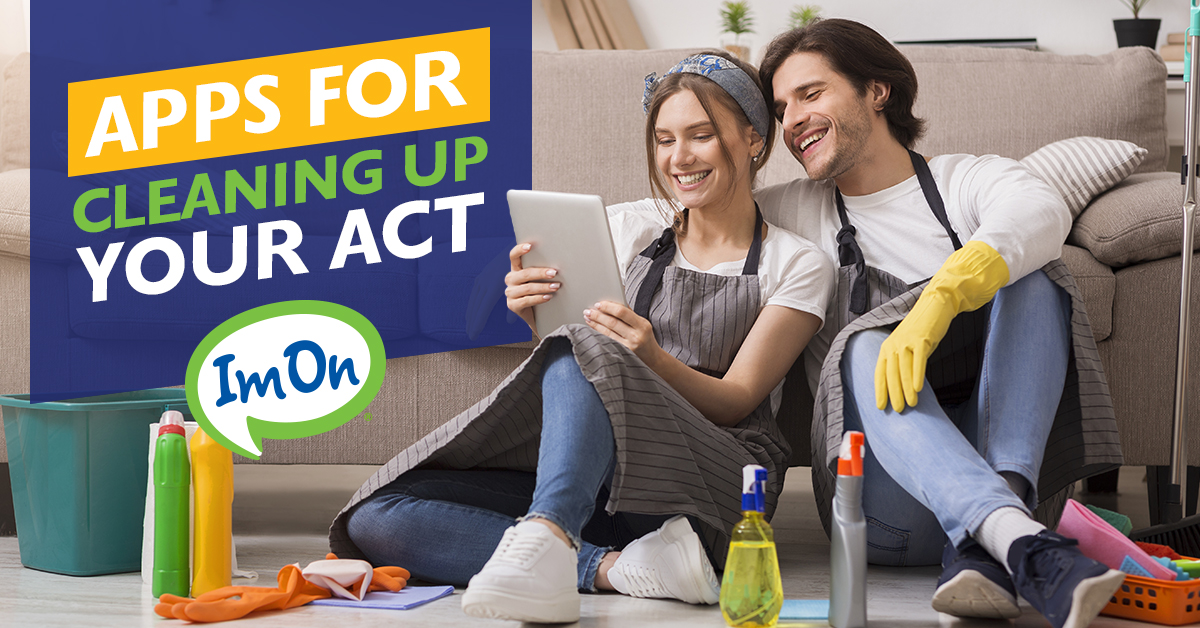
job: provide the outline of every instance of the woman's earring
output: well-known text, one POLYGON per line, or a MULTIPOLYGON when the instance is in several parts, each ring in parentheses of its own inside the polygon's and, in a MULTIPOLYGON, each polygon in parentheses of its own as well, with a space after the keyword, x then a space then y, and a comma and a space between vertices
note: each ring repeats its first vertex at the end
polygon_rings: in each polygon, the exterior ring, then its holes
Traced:
POLYGON ((756 155, 752 157, 752 162, 757 162, 759 159, 759 155, 756 155))

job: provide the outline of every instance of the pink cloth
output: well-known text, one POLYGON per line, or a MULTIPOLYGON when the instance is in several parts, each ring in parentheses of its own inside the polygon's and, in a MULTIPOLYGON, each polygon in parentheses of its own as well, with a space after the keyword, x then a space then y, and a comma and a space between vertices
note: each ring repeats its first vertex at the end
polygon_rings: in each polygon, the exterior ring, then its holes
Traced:
POLYGON ((1077 501, 1069 498, 1056 531, 1064 536, 1078 540, 1080 549, 1084 555, 1108 566, 1113 569, 1120 569, 1126 555, 1157 579, 1174 581, 1177 574, 1158 563, 1132 541, 1077 501))

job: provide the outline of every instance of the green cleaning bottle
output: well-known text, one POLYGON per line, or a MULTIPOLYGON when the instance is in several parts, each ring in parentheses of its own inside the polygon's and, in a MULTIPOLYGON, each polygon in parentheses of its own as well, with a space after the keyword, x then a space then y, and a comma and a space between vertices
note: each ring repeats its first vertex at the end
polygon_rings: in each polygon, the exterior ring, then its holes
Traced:
POLYGON ((167 593, 183 597, 188 597, 190 586, 189 553, 189 500, 190 468, 185 428, 182 414, 176 411, 167 411, 161 417, 154 461, 154 559, 152 582, 152 593, 155 598, 167 593))
POLYGON ((738 628, 768 628, 776 625, 783 602, 783 595, 780 574, 772 529, 763 518, 767 469, 757 465, 746 465, 743 470, 743 519, 733 528, 720 594, 720 608, 728 625, 738 628))

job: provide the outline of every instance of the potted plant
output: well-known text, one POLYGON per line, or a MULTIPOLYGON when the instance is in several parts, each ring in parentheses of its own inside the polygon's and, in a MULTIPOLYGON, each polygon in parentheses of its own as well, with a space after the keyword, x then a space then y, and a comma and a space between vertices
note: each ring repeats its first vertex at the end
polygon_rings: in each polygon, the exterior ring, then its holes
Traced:
POLYGON ((795 29, 804 27, 820 18, 820 7, 816 5, 796 5, 791 10, 789 14, 789 29, 795 29))
POLYGON ((753 17, 750 10, 749 2, 745 0, 727 0, 721 5, 720 14, 724 34, 732 34, 732 40, 723 39, 722 47, 742 60, 749 61, 750 53, 748 42, 742 40, 742 36, 753 32, 753 17))
POLYGON ((1147 4, 1148 0, 1120 0, 1134 14, 1132 19, 1113 19, 1118 47, 1143 46, 1153 49, 1156 47, 1158 31, 1160 27, 1161 20, 1156 18, 1150 19, 1141 19, 1139 15, 1142 8, 1147 4))

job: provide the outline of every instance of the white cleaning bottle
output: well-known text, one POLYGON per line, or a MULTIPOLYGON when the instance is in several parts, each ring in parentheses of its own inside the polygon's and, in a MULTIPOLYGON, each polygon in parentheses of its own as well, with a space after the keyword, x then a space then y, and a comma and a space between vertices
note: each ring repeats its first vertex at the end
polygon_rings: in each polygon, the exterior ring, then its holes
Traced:
POLYGON ((845 433, 838 461, 838 474, 832 511, 829 624, 834 628, 866 628, 866 524, 862 506, 862 473, 865 450, 863 432, 850 431, 845 433))

